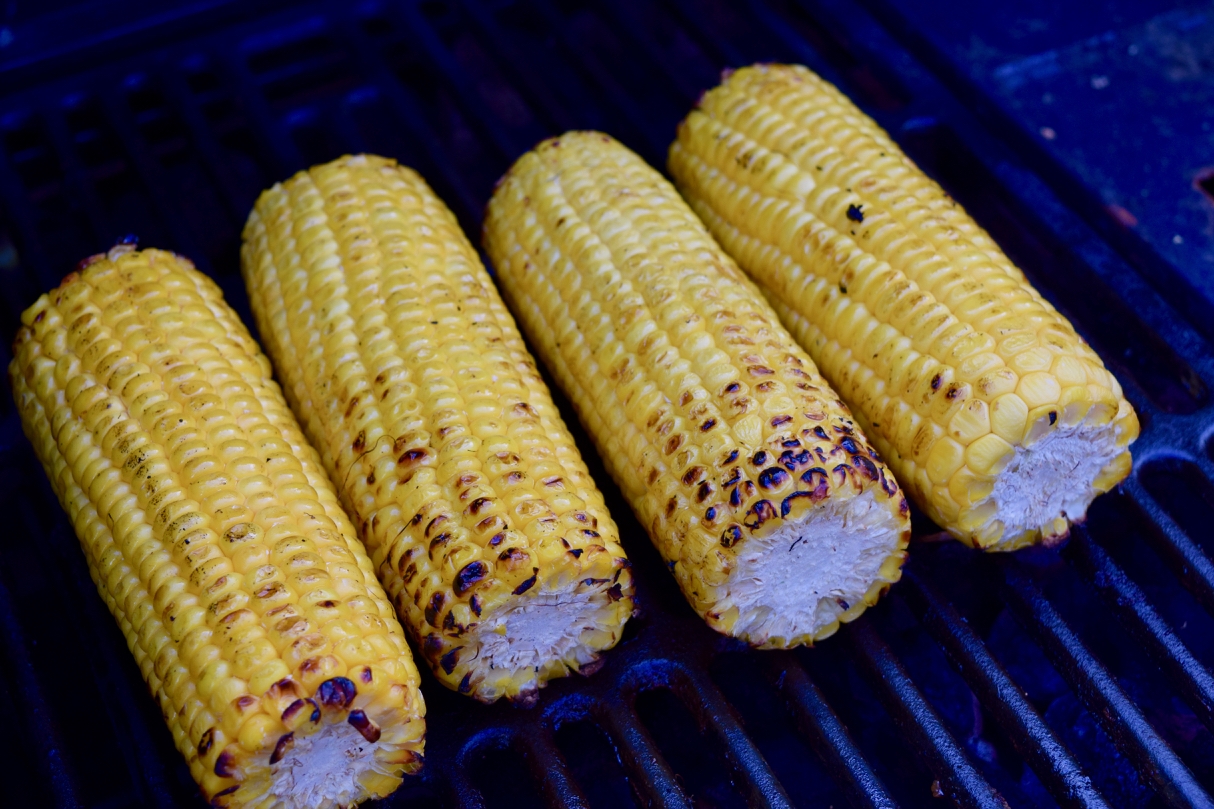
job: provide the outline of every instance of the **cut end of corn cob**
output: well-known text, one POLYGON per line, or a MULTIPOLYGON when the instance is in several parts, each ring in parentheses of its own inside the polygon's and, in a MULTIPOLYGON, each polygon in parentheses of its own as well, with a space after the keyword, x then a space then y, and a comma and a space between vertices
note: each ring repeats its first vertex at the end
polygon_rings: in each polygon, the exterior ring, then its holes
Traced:
POLYGON ((1000 464, 1007 464, 994 478, 989 497, 974 504, 975 512, 993 503, 994 508, 988 519, 986 532, 974 534, 976 545, 991 550, 1013 550, 1029 544, 1039 536, 1042 544, 1053 545, 1067 538, 1070 524, 1083 521, 1091 501, 1113 483, 1099 481, 1105 470, 1116 465, 1129 454, 1117 444, 1115 432, 1102 425, 1085 423, 1052 432, 1030 447, 1017 446, 1000 464), (1002 527, 1002 531, 990 530, 991 526, 1002 527))
POLYGON ((763 298, 713 240, 669 183, 618 142, 598 132, 573 132, 545 142, 519 160, 501 182, 488 207, 484 239, 506 296, 540 354, 571 399, 617 481, 695 609, 716 629, 760 647, 786 647, 824 638, 868 607, 899 575, 909 533, 908 504, 887 469, 763 298))
POLYGON ((824 501, 822 507, 783 524, 769 534, 752 538, 741 548, 720 589, 725 596, 711 610, 734 623, 729 632, 761 648, 783 648, 824 639, 875 603, 882 593, 900 577, 901 548, 905 546, 905 527, 890 515, 871 488, 852 498, 834 496, 824 501))
POLYGON ((291 401, 359 526, 371 558, 419 650, 441 683, 485 702, 507 697, 528 704, 550 678, 594 670, 599 655, 618 641, 633 607, 631 574, 614 523, 489 276, 451 213, 416 173, 385 158, 360 154, 314 167, 262 193, 246 225, 241 262, 257 324, 291 401))
POLYGON ((124 245, 88 260, 23 314, 9 371, 22 424, 79 536, 93 579, 122 629, 194 778, 213 805, 232 807, 342 807, 394 791, 404 773, 421 767, 425 713, 416 669, 385 595, 311 447, 305 443, 263 356, 214 283, 178 255, 124 245))
POLYGON ((1032 286, 980 227, 908 159, 881 128, 828 83, 801 66, 758 65, 735 71, 707 94, 682 124, 670 152, 670 170, 685 197, 721 243, 760 286, 782 318, 857 415, 857 419, 922 509, 959 539, 985 549, 1008 550, 1036 542, 1058 542, 1096 496, 1122 480, 1131 467, 1128 446, 1138 434, 1138 421, 1115 379, 1067 321, 1032 286))

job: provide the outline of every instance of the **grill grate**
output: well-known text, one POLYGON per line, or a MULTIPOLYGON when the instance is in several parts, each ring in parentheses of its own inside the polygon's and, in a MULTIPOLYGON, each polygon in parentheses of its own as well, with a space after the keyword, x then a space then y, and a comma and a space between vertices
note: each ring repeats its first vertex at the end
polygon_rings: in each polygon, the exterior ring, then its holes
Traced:
MULTIPOLYGON (((492 184, 515 156, 541 138, 574 127, 607 129, 659 167, 678 120, 723 66, 762 60, 802 61, 843 87, 982 223, 1108 361, 1144 420, 1132 478, 1098 503, 1066 548, 992 559, 936 538, 922 522, 903 583, 840 637, 813 650, 758 654, 711 633, 693 616, 583 436, 578 437, 633 557, 643 611, 595 677, 553 683, 535 710, 479 706, 425 679, 429 720, 426 774, 409 782, 385 805, 536 806, 935 806, 939 797, 959 806, 1214 806, 1214 441, 1208 386, 1214 382, 1214 342, 1152 274, 1153 264, 1106 233, 1084 188, 950 69, 891 0, 867 0, 867 11, 840 0, 589 2, 582 0, 464 0, 458 3, 311 3, 283 12, 275 2, 211 2, 151 25, 138 24, 153 7, 133 1, 112 31, 76 31, 77 46, 38 61, 29 46, 0 67, 8 89, 0 97, 0 333, 14 334, 19 312, 81 259, 133 229, 145 244, 183 251, 218 281, 237 311, 251 321, 237 266, 240 226, 262 186, 346 151, 381 151, 419 169, 474 236, 492 184)), ((0 707, 21 729, 5 797, 16 805, 170 807, 202 803, 112 620, 95 593, 73 534, 32 456, 7 393, 0 397, 0 498, 12 527, 0 547, 0 707)))

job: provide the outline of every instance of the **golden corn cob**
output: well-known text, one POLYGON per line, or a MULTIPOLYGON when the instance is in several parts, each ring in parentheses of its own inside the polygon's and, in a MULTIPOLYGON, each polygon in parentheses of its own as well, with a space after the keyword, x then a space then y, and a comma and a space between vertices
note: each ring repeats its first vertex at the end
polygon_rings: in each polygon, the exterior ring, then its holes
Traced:
POLYGON ((194 776, 212 805, 238 807, 340 807, 390 793, 400 782, 400 771, 420 768, 425 716, 416 670, 400 626, 313 450, 307 445, 269 372, 269 364, 212 282, 179 256, 125 245, 90 259, 24 313, 9 372, 22 423, 81 541, 94 582, 118 622, 194 776))
POLYGON ((781 648, 824 638, 869 607, 899 574, 909 531, 908 507, 895 482, 815 368, 759 294, 718 246, 669 183, 631 152, 604 134, 583 131, 544 142, 520 159, 504 178, 488 206, 484 241, 506 295, 544 360, 573 402, 612 473, 695 609, 715 628, 760 647, 781 648))
POLYGON ((925 513, 966 543, 986 549, 1010 550, 1038 541, 1059 542, 1095 497, 1127 476, 1132 462, 1127 446, 1138 436, 1139 424, 1118 383, 1066 319, 1044 300, 983 230, 899 150, 886 133, 827 82, 801 66, 759 65, 736 71, 704 96, 681 126, 670 152, 670 171, 687 199, 727 250, 759 284, 785 322, 850 405, 867 433, 925 513))
POLYGON ((490 278, 453 216, 416 173, 380 156, 355 156, 312 168, 263 193, 245 226, 242 264, 258 326, 295 407, 335 480, 404 623, 441 682, 486 702, 506 696, 526 703, 549 678, 594 670, 600 653, 616 644, 633 607, 631 575, 613 521, 490 278))

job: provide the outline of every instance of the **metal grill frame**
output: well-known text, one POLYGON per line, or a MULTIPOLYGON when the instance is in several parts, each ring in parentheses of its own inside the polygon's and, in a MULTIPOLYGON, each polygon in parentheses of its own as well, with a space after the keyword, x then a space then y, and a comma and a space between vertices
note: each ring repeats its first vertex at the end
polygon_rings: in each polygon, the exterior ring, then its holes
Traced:
MULTIPOLYGON (((215 94, 237 109, 259 176, 272 181, 307 166, 326 143, 354 152, 369 146, 356 118, 367 104, 398 128, 406 148, 390 155, 420 168, 475 240, 489 181, 540 136, 592 125, 611 131, 659 167, 677 121, 710 83, 645 23, 656 14, 675 25, 676 39, 719 68, 770 59, 802 62, 846 90, 933 174, 937 158, 984 179, 953 191, 1012 253, 1059 262, 1025 271, 1101 350, 1144 420, 1131 479, 1093 509, 1147 528, 1135 535, 1208 621, 1214 613, 1214 564, 1203 538, 1152 492, 1148 469, 1179 462, 1214 492, 1213 418, 1207 390, 1214 382, 1211 332, 1146 281, 1154 265, 1112 240, 1074 180, 958 74, 887 0, 754 0, 731 8, 750 28, 723 30, 692 0, 665 0, 656 13, 641 3, 464 0, 449 8, 417 3, 314 3, 283 11, 280 3, 223 3, 147 30, 134 26, 117 38, 0 73, 26 85, 0 96, 0 223, 21 258, 0 264, 0 322, 11 334, 19 311, 70 269, 50 257, 67 249, 48 238, 39 205, 58 194, 71 216, 65 241, 84 255, 145 224, 113 215, 106 171, 115 170, 158 223, 159 246, 185 253, 216 278, 247 323, 251 321, 232 243, 258 189, 234 165, 229 133, 216 132, 215 94), (185 157, 202 175, 227 221, 222 255, 191 221, 131 99, 153 87, 186 137, 185 157), (481 58, 532 114, 531 122, 512 126, 486 98, 485 76, 468 68, 481 58), (622 44, 659 89, 645 96, 591 44, 599 29, 622 44), (557 82, 527 43, 513 40, 501 18, 524 12, 546 51, 569 75, 557 82), (333 42, 337 56, 281 60, 267 67, 265 56, 310 38, 333 42), (439 87, 433 96, 401 76, 394 49, 427 68, 439 87), (41 149, 57 168, 31 189, 22 174, 22 154, 41 149), (92 127, 107 140, 121 167, 98 165, 81 133, 92 127), (300 82, 299 98, 270 99, 267 86, 300 82), (461 142, 437 124, 436 114, 458 119, 461 142), (26 151, 10 149, 11 135, 37 132, 26 151), (86 105, 94 122, 82 130, 72 119, 86 105), (480 51, 461 50, 459 31, 473 38, 480 51), (321 75, 335 76, 336 88, 311 87, 321 75), (198 89, 199 64, 215 86, 198 89)), ((597 787, 576 772, 560 734, 579 723, 605 736, 616 761, 600 761, 641 805, 690 806, 713 800, 671 762, 649 694, 670 694, 692 719, 702 748, 739 805, 790 806, 795 798, 755 739, 766 729, 732 703, 716 672, 722 659, 747 659, 759 675, 752 688, 772 696, 831 784, 821 794, 860 807, 931 805, 940 796, 961 807, 1001 807, 1036 795, 999 786, 1001 771, 958 734, 939 697, 898 643, 909 632, 930 639, 985 716, 1058 806, 1107 807, 1119 800, 1101 791, 1048 717, 1015 680, 983 634, 992 621, 966 613, 975 600, 954 592, 962 576, 992 589, 1113 744, 1138 785, 1126 793, 1169 806, 1212 806, 1213 770, 1185 760, 1127 690, 1126 681, 1083 637, 1089 622, 1063 590, 1079 588, 1078 601, 1107 610, 1113 635, 1124 638, 1196 720, 1203 750, 1214 750, 1214 681, 1208 649, 1193 649, 1117 555, 1125 550, 1095 529, 1078 528, 1065 549, 991 558, 932 542, 915 542, 904 581, 882 603, 819 650, 754 654, 710 632, 693 615, 581 434, 577 438, 626 540, 643 610, 598 675, 551 684, 534 711, 474 705, 427 678, 427 767, 384 805, 505 805, 525 799, 573 807, 605 805, 597 787), (823 666, 855 671, 906 750, 891 759, 823 666), (504 750, 525 764, 529 785, 510 784, 510 794, 483 789, 485 762, 504 750)), ((15 759, 32 774, 15 787, 14 797, 58 806, 200 806, 196 791, 90 578, 74 537, 39 469, 5 390, 0 412, 0 492, 13 526, 0 549, 0 704, 27 743, 15 759), (108 775, 81 755, 83 732, 97 733, 108 775), (48 672, 71 660, 78 669, 73 677, 48 672), (64 718, 79 702, 90 709, 69 723, 64 718)), ((919 520, 919 538, 935 529, 919 520)))

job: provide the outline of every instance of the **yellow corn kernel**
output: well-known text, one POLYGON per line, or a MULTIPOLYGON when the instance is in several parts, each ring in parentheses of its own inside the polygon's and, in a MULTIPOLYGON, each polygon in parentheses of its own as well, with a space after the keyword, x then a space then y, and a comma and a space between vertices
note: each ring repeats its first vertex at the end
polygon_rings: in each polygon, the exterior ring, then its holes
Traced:
POLYGON ((997 476, 1014 456, 1015 448, 1009 443, 994 433, 988 433, 970 444, 965 450, 965 459, 967 467, 976 474, 983 476, 997 476))
POLYGON ((1050 373, 1043 371, 1036 371, 1021 376, 1016 392, 1031 410, 1038 407, 1057 403, 1061 395, 1061 387, 1058 380, 1050 373))
POLYGON ((926 465, 927 473, 930 481, 934 484, 946 483, 952 476, 965 462, 966 448, 951 438, 943 438, 933 444, 926 465))
POLYGON ((335 807, 388 793, 421 764, 424 706, 405 637, 312 447, 307 444, 270 374, 269 364, 212 281, 172 253, 123 245, 89 259, 23 314, 9 374, 23 426, 75 527, 98 590, 118 621, 197 783, 214 806, 335 807))
POLYGON ((983 400, 975 398, 968 401, 953 417, 948 424, 947 433, 951 438, 964 445, 968 445, 979 438, 990 433, 989 407, 983 400))
POLYGON ((1026 432, 1028 423, 1028 408, 1023 399, 1013 393, 1008 393, 995 398, 990 407, 991 433, 1012 444, 1019 444, 1026 432))

